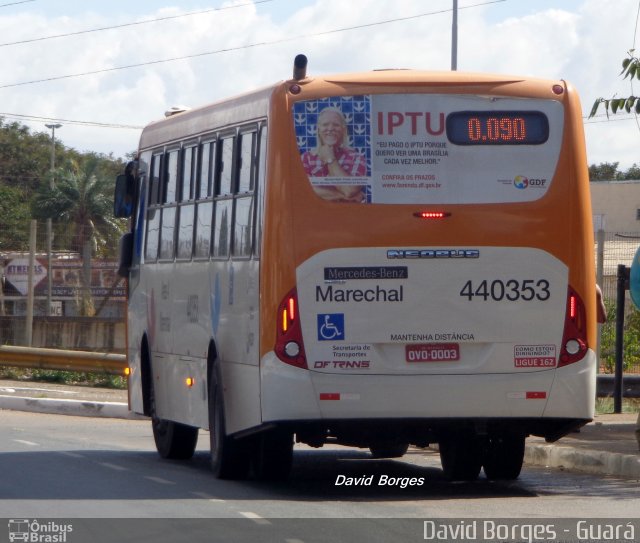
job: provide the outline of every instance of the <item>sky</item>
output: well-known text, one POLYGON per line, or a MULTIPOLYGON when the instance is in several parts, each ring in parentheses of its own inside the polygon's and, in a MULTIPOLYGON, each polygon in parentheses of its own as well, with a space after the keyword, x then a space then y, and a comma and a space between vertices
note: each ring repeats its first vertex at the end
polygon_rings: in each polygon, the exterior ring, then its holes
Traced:
MULTIPOLYGON (((450 70, 451 64, 452 0, 112 0, 0 0, 0 116, 29 126, 33 132, 51 132, 44 124, 60 123, 55 137, 67 147, 122 157, 136 149, 141 128, 175 105, 197 106, 290 78, 295 54, 304 53, 309 59, 309 75, 391 68, 450 70)), ((581 95, 589 163, 618 162, 623 170, 640 163, 640 121, 627 113, 587 118, 596 97, 640 95, 640 80, 634 86, 620 77, 621 63, 634 46, 639 49, 638 0, 458 0, 458 70, 569 80, 581 95)))

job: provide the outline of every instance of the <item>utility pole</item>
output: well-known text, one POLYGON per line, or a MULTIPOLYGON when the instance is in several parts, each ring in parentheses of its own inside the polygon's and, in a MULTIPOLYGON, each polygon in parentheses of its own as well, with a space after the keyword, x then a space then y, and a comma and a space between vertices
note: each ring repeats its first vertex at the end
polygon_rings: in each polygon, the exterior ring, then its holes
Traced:
POLYGON ((453 0, 453 6, 452 13, 453 11, 452 22, 452 35, 451 58, 451 70, 456 72, 457 68, 457 50, 458 30, 457 26, 458 10, 458 0, 453 0))
MULTIPOLYGON (((46 312, 47 316, 51 316, 52 308, 52 226, 52 219, 48 218, 46 221, 47 241, 47 307, 46 312)), ((51 145, 51 171, 49 188, 54 189, 55 155, 55 130, 62 127, 62 124, 55 124, 45 124, 46 127, 52 130, 51 145)))

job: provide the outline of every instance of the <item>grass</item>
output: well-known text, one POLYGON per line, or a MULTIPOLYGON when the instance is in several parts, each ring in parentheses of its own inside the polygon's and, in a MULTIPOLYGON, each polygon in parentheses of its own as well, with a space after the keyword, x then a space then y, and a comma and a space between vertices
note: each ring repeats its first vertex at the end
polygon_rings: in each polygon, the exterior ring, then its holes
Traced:
POLYGON ((127 381, 124 377, 102 373, 86 373, 67 371, 32 369, 5 367, 0 367, 0 379, 4 379, 20 381, 28 381, 52 383, 70 385, 75 385, 116 389, 127 389, 127 381))
MULTIPOLYGON (((596 398, 596 414, 609 414, 614 413, 614 399, 611 397, 596 398)), ((640 412, 640 398, 623 398, 622 405, 622 413, 636 413, 640 412)))

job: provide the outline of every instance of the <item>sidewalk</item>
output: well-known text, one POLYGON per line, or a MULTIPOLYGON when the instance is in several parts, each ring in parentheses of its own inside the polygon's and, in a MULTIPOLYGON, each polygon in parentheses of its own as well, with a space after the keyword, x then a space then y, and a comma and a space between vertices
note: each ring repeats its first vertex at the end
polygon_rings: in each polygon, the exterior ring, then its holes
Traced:
MULTIPOLYGON (((592 423, 552 444, 548 444, 542 438, 532 437, 527 439, 525 462, 530 465, 538 465, 636 479, 640 480, 640 436, 636 437, 638 414, 625 413, 616 415, 611 414, 597 415, 592 423)), ((83 416, 96 416, 116 418, 143 418, 128 411, 126 390, 120 390, 38 383, 0 380, 0 409, 6 409, 83 416)))

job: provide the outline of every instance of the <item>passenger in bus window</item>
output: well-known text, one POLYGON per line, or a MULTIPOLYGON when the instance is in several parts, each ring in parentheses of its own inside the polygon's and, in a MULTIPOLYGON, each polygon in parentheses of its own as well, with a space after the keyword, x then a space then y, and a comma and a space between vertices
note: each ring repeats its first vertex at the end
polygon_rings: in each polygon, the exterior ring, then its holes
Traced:
MULTIPOLYGON (((302 154, 302 160, 305 171, 311 177, 361 177, 367 174, 366 158, 361 153, 349 146, 349 136, 346 121, 341 111, 334 107, 328 107, 319 112, 317 124, 317 146, 302 154)), ((363 202, 365 194, 365 186, 348 184, 322 185, 314 184, 314 189, 323 199, 338 201, 363 202)))

